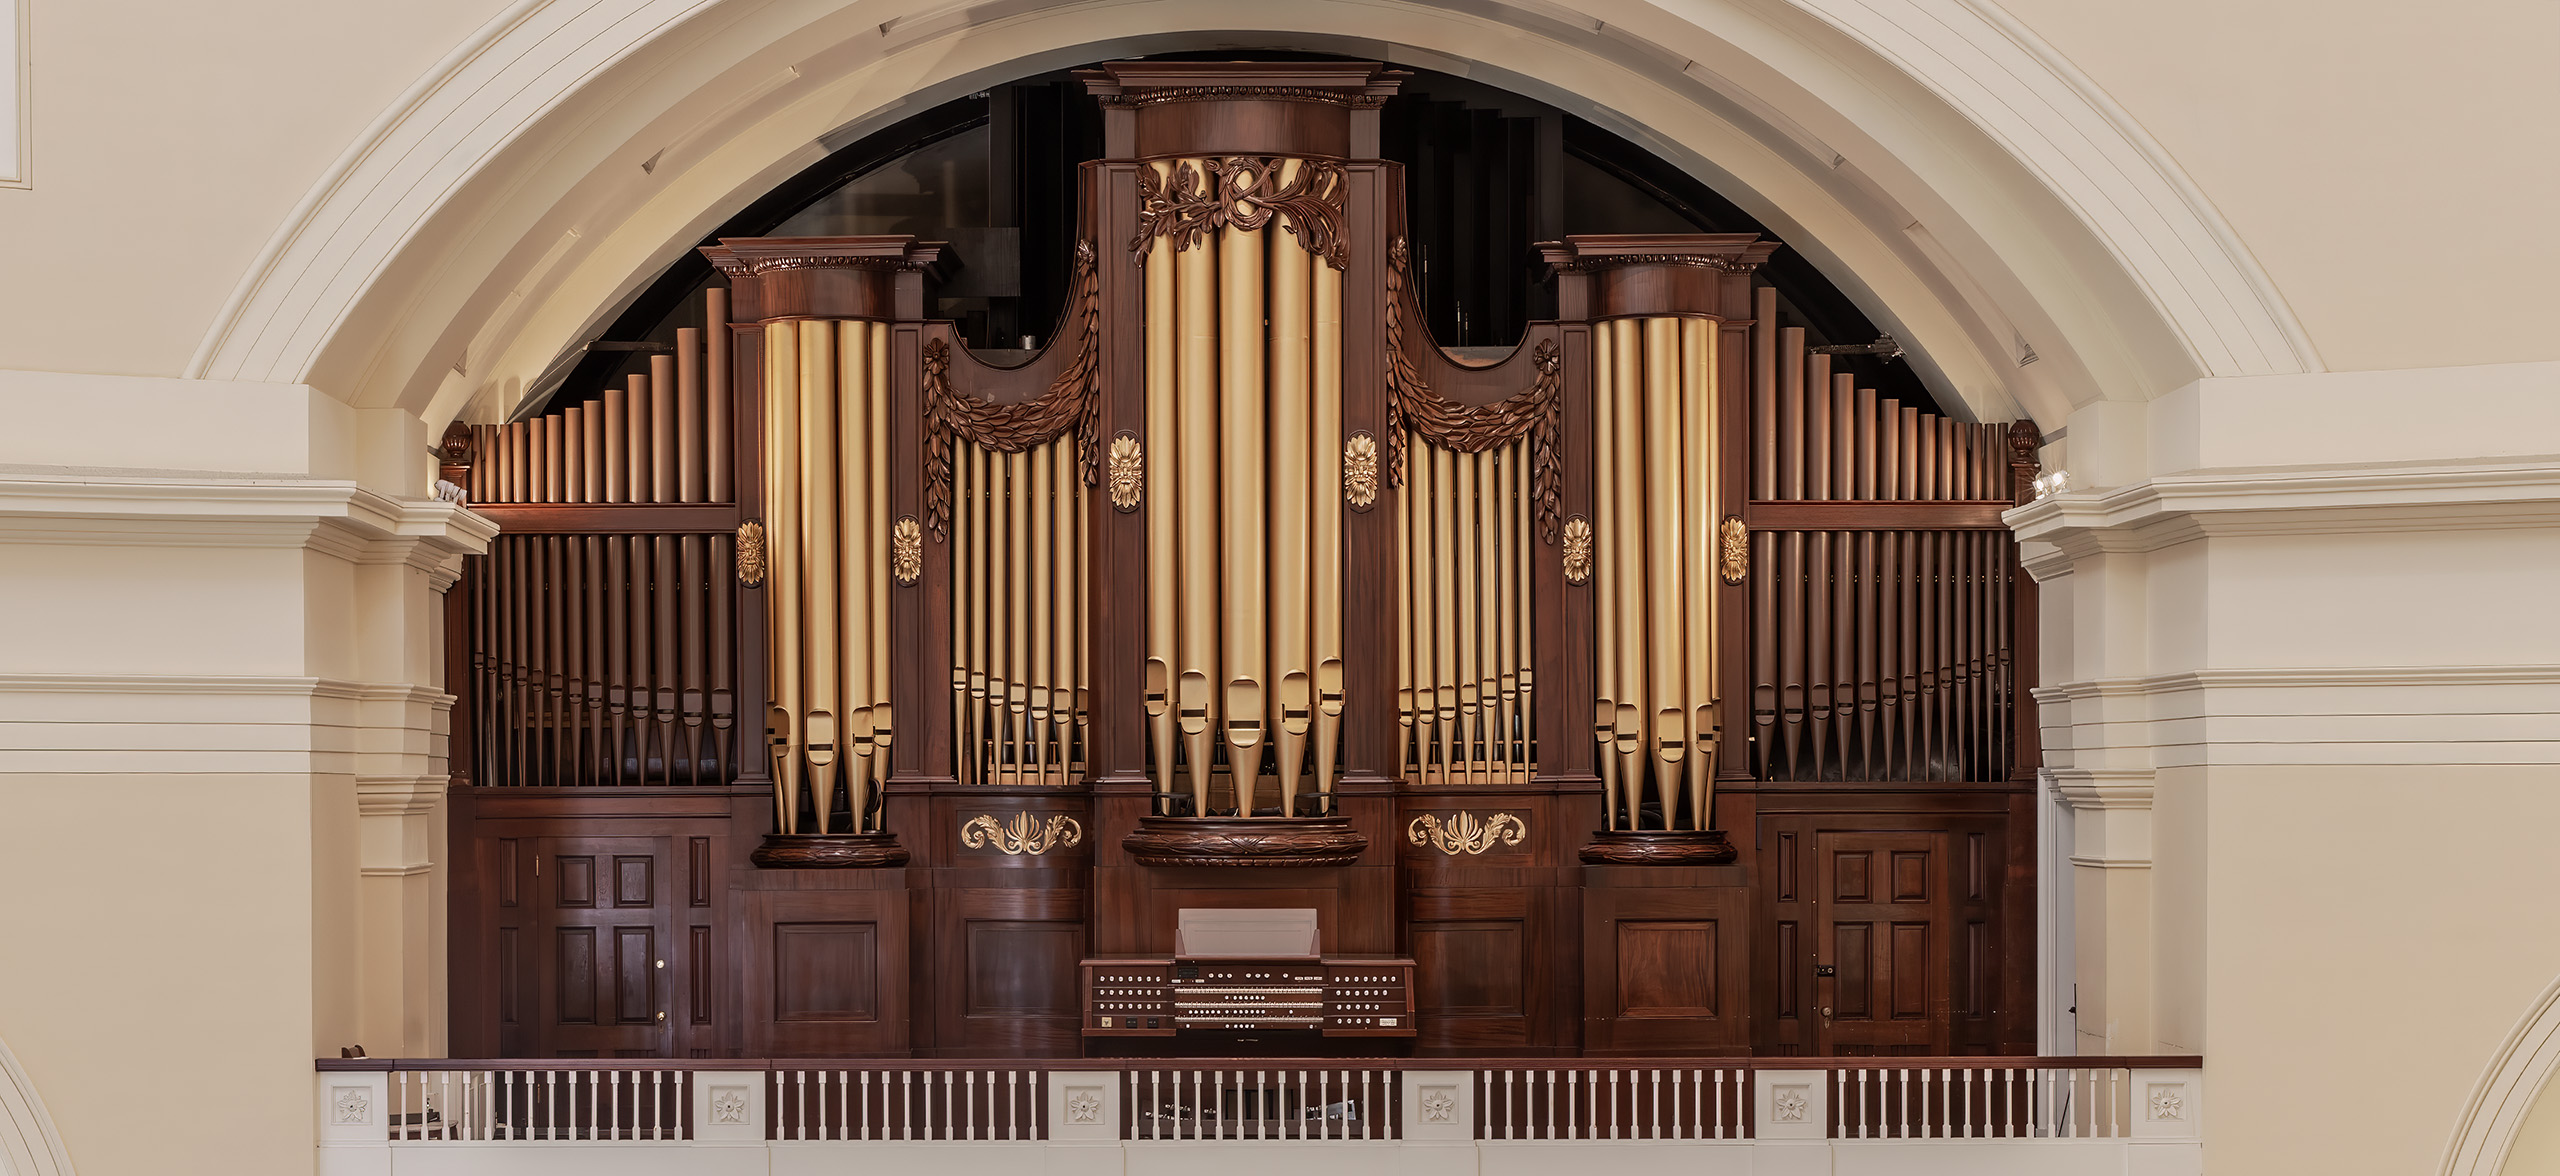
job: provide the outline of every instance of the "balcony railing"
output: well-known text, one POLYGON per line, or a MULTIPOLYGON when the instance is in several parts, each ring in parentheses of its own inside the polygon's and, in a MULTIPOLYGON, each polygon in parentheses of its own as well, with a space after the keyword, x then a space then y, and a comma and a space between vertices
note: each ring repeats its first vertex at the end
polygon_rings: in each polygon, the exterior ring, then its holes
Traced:
POLYGON ((2132 1149, 2199 1152, 2203 1073, 2199 1057, 1880 1058, 1750 1059, 925 1061, 907 1060, 320 1060, 318 1070, 320 1172, 431 1173, 586 1171, 610 1148, 613 1171, 635 1173, 825 1168, 825 1153, 926 1148, 965 1165, 970 1154, 1046 1148, 1124 1148, 1126 1173, 1195 1162, 1197 1150, 1271 1146, 1337 1148, 1342 1162, 1391 1164, 1396 1171, 1454 1161, 1450 1148, 1474 1148, 1488 1164, 1509 1149, 1694 1146, 1711 1150, 1848 1148, 1892 1171, 1892 1147, 1960 1147, 1969 1172, 2052 1172, 2070 1151, 2107 1170, 2132 1149))

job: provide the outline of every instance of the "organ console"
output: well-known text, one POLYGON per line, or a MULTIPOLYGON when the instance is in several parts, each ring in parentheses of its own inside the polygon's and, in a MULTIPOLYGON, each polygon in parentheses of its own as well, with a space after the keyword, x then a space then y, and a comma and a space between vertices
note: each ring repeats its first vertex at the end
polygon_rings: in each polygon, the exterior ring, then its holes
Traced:
MULTIPOLYGON (((941 247, 904 236, 729 239, 703 250, 729 283, 663 362, 592 403, 459 435, 454 472, 507 530, 458 595, 455 737, 473 768, 483 916, 456 956, 504 977, 562 909, 519 901, 519 864, 545 852, 611 856, 617 919, 681 870, 685 900, 657 935, 677 944, 693 1017, 662 1047, 779 1053, 1050 1053, 1258 1041, 1278 1052, 1381 1037, 1440 1052, 1815 1049, 1843 1023, 1806 1007, 1939 1009, 1938 1053, 2022 1043, 2026 996, 1995 988, 2001 953, 2028 960, 2016 783, 2035 761, 2022 703, 2034 601, 1997 516, 2033 469, 2033 438, 1881 398, 1810 350, 1754 275, 1778 246, 1748 233, 1571 237, 1542 246, 1560 306, 1503 357, 1461 359, 1428 338, 1414 282, 1401 166, 1379 158, 1379 112, 1402 75, 1371 62, 1120 62, 1083 75, 1103 113, 1106 157, 1083 166, 1072 290, 1057 333, 1027 365, 993 367, 923 311, 941 247), (1896 930, 1872 945, 1825 918, 1852 904, 1896 930), (502 797, 519 784, 627 798, 502 797), (612 846, 557 849, 562 827, 612 846)), ((472 980, 476 1015, 553 997, 520 979, 472 980)))
POLYGON ((1416 1035, 1412 988, 1413 960, 1386 955, 1317 956, 1316 911, 1302 909, 1209 911, 1186 909, 1179 912, 1176 953, 1170 956, 1116 955, 1086 959, 1082 965, 1086 1013, 1083 1035, 1088 1039, 1173 1038, 1184 1033, 1225 1042, 1233 1033, 1280 1034, 1327 1038, 1410 1038, 1416 1035))

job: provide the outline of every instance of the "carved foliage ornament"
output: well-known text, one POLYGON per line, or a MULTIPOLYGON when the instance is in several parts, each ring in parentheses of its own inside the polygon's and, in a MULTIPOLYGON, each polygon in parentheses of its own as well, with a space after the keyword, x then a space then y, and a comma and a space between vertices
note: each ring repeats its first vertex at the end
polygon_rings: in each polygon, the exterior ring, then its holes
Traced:
POLYGON ((1589 582, 1594 566, 1594 530, 1587 518, 1576 514, 1564 523, 1561 559, 1565 579, 1569 584, 1580 586, 1589 582))
POLYGON ((998 851, 1011 856, 1039 856, 1054 848, 1069 848, 1081 843, 1083 831, 1079 822, 1064 814, 1051 815, 1042 823, 1029 811, 1016 812, 1009 821, 1000 824, 992 814, 981 814, 965 823, 960 830, 961 844, 967 848, 984 848, 992 844, 998 851))
POLYGON ((899 584, 914 584, 920 576, 922 569, 922 530, 918 521, 913 514, 899 517, 893 526, 891 537, 891 565, 893 574, 899 584))
POLYGON ((1443 818, 1433 814, 1418 815, 1408 826, 1407 837, 1410 844, 1435 847, 1448 856, 1480 855, 1498 845, 1519 845, 1527 835, 1526 825, 1517 817, 1508 813, 1496 813, 1484 818, 1462 811, 1443 818))
POLYGON ((1366 430, 1353 433, 1346 442, 1342 466, 1342 474, 1346 503, 1354 509, 1365 512, 1375 504, 1379 490, 1378 471, 1379 452, 1376 438, 1366 430))
POLYGON ((758 520, 749 520, 740 524, 736 534, 735 547, 736 575, 742 585, 750 588, 761 587, 765 577, 767 562, 764 525, 758 520))
POLYGON ((1135 511, 1142 501, 1144 469, 1142 443, 1135 434, 1124 430, 1114 435, 1109 447, 1107 459, 1107 482, 1110 500, 1115 509, 1124 513, 1135 511))
POLYGON ((1286 217, 1280 223, 1306 250, 1341 271, 1347 266, 1347 246, 1340 229, 1348 181, 1341 165, 1325 160, 1229 156, 1178 162, 1167 179, 1148 166, 1138 169, 1140 208, 1137 233, 1128 247, 1143 258, 1156 236, 1170 237, 1175 252, 1191 249, 1211 233, 1230 227, 1251 231, 1263 228, 1277 214, 1286 217))
POLYGON ((1407 429, 1420 434, 1427 442, 1459 452, 1478 452, 1510 443, 1525 435, 1529 438, 1530 488, 1542 537, 1550 546, 1558 542, 1561 507, 1562 360, 1552 340, 1540 340, 1531 357, 1538 374, 1532 388, 1491 405, 1462 405, 1439 397, 1420 376, 1406 348, 1405 328, 1409 257, 1404 238, 1391 242, 1387 278, 1388 385, 1388 474, 1396 486, 1404 483, 1407 429))
POLYGON ((1101 484, 1097 384, 1100 350, 1100 300, 1094 247, 1089 240, 1077 242, 1070 304, 1078 337, 1078 352, 1039 398, 1004 405, 960 396, 950 385, 950 344, 943 338, 930 339, 923 348, 923 394, 925 399, 927 463, 925 524, 937 544, 948 540, 952 506, 953 446, 964 441, 1002 453, 1025 452, 1075 429, 1079 438, 1079 461, 1085 486, 1101 484))
POLYGON ((1720 576, 1725 585, 1739 585, 1747 578, 1749 561, 1749 528, 1738 516, 1727 516, 1719 526, 1720 576))

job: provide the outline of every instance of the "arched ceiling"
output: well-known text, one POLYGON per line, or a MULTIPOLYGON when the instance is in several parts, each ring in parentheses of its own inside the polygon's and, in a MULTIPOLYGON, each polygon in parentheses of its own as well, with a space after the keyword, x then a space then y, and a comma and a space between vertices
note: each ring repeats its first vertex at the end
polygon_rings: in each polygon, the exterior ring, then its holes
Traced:
POLYGON ((661 268, 755 196, 866 130, 993 82, 1116 55, 1229 47, 1311 49, 1422 65, 1522 92, 1611 128, 1688 169, 1783 236, 1912 349, 1915 365, 1983 420, 2028 413, 2052 427, 2079 404, 2153 397, 2200 376, 2315 370, 2316 356, 2268 283, 2207 203, 2121 111, 1994 8, 1965 0, 1707 0, 1674 8, 1632 0, 1597 0, 1584 12, 1536 0, 990 0, 868 0, 848 6, 804 0, 521 0, 412 88, 307 196, 207 334, 191 374, 311 383, 360 406, 407 408, 436 428, 462 411, 501 413, 544 366, 592 333, 661 268))

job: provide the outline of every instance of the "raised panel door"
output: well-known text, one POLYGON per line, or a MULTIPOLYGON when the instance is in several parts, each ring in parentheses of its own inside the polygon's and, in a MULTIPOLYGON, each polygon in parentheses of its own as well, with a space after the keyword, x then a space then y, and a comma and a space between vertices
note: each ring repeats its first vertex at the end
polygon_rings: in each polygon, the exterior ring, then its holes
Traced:
POLYGON ((526 880, 535 917, 514 948, 530 967, 524 1003, 530 1006, 542 1054, 560 1057, 670 1057, 674 1028, 671 1002, 676 955, 667 838, 601 838, 538 838, 534 843, 535 869, 526 880))
POLYGON ((1948 1050, 1951 1023, 1952 933, 1944 834, 1929 832, 1818 833, 1810 882, 1814 890, 1815 1052, 1831 1056, 1941 1054, 1948 1050))

